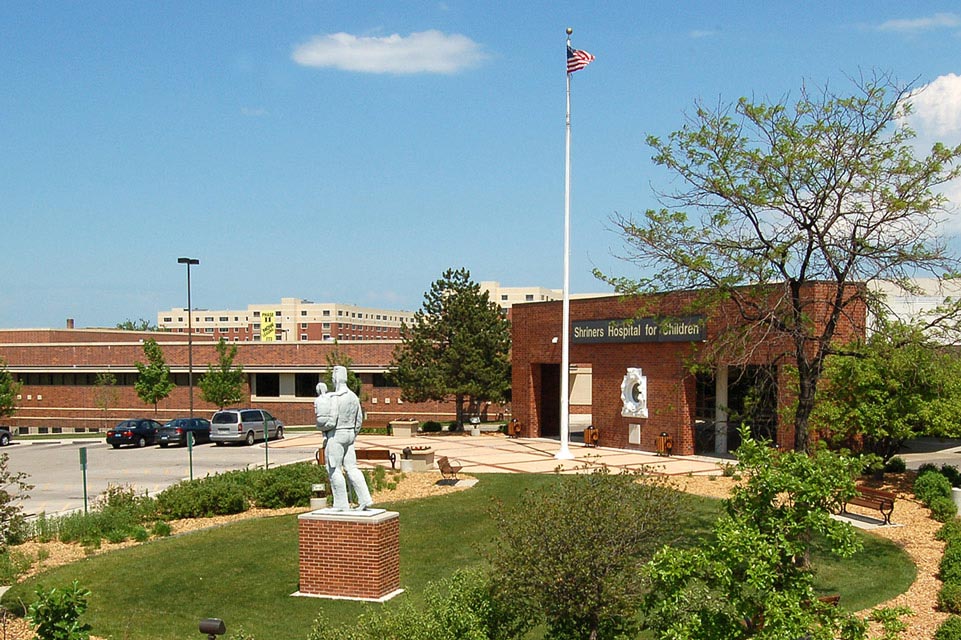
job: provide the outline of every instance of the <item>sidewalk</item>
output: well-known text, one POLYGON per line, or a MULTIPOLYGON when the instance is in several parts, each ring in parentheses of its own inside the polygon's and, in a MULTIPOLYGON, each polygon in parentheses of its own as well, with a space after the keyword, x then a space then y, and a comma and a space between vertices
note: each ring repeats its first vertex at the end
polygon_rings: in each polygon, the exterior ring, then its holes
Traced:
MULTIPOLYGON (((550 473, 559 468, 566 473, 573 472, 587 464, 604 464, 613 469, 643 469, 668 475, 714 475, 722 473, 718 460, 699 456, 684 456, 662 457, 648 452, 585 446, 581 443, 571 443, 568 448, 574 456, 574 460, 559 460, 554 457, 560 446, 559 441, 547 439, 510 439, 500 434, 473 436, 466 435, 420 436, 408 438, 366 435, 358 437, 356 446, 361 449, 386 448, 400 456, 405 446, 430 446, 436 457, 446 456, 464 466, 461 473, 550 473)), ((283 441, 270 443, 271 448, 302 448, 311 456, 324 440, 320 433, 288 433, 283 441)))

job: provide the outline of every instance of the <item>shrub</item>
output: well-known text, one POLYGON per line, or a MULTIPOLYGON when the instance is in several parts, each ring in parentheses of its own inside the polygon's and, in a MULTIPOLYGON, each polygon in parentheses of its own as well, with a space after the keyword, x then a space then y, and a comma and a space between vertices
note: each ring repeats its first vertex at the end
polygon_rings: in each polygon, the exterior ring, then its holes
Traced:
POLYGON ((253 501, 260 507, 267 508, 278 508, 298 506, 310 506, 311 484, 326 482, 326 469, 319 465, 307 463, 298 463, 273 468, 258 473, 254 485, 253 501))
POLYGON ((937 630, 934 636, 934 640, 961 640, 961 617, 955 616, 951 616, 942 623, 937 630))
POLYGON ((427 421, 422 424, 420 428, 421 432, 430 433, 438 432, 442 431, 442 426, 440 422, 434 421, 427 421))
POLYGON ((961 540, 952 540, 947 544, 939 566, 939 574, 943 582, 956 582, 961 583, 961 540))
POLYGON ((938 531, 935 536, 937 540, 946 541, 957 540, 961 544, 961 519, 957 518, 953 518, 946 521, 938 531))
POLYGON ((156 521, 153 525, 151 531, 152 534, 157 537, 166 537, 171 535, 172 531, 170 524, 164 521, 156 521))
POLYGON ((884 467, 884 471, 890 473, 902 473, 907 469, 905 460, 899 456, 895 456, 886 463, 884 467))
POLYGON ((956 614, 961 613, 961 583, 955 582, 948 582, 943 584, 938 595, 938 607, 943 611, 956 614))
POLYGON ((961 487, 961 471, 959 471, 958 467, 953 465, 943 464, 940 469, 940 473, 946 477, 953 487, 961 487))
POLYGON ((158 511, 166 517, 174 519, 208 517, 218 515, 227 515, 245 511, 249 505, 242 489, 229 481, 217 481, 220 475, 201 480, 185 481, 170 486, 157 496, 158 511))
POLYGON ((919 477, 928 473, 935 472, 939 472, 938 467, 931 463, 925 463, 920 465, 917 471, 917 476, 919 477))
POLYGON ((8 585, 12 584, 32 566, 32 560, 26 554, 9 549, 0 553, 0 584, 8 585))
POLYGON ((943 523, 949 521, 957 516, 958 512, 957 506, 951 497, 947 497, 938 496, 931 500, 929 507, 931 510, 932 516, 935 520, 943 523))
POLYGON ((80 587, 76 580, 70 587, 45 591, 42 586, 38 586, 36 591, 37 599, 28 608, 27 617, 36 627, 36 636, 41 640, 87 640, 89 636, 90 626, 79 621, 88 606, 89 591, 80 587))
POLYGON ((932 473, 925 473, 917 477, 914 484, 914 492, 917 498, 926 506, 930 507, 932 501, 938 497, 951 499, 951 485, 947 478, 939 473, 936 472, 932 473))

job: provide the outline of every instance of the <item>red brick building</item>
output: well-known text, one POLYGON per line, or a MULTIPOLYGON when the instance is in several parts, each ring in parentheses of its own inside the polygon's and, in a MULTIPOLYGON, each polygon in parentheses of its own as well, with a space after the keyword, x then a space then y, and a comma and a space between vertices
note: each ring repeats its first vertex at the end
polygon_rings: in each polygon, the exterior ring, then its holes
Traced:
MULTIPOLYGON (((708 315, 692 316, 689 309, 696 292, 673 292, 659 296, 639 297, 608 297, 570 301, 571 332, 570 361, 572 369, 591 370, 590 399, 590 422, 598 429, 600 446, 656 451, 662 433, 671 439, 674 453, 683 455, 727 451, 736 447, 739 425, 747 423, 755 435, 766 437, 785 447, 793 447, 793 425, 780 422, 780 410, 792 403, 793 391, 785 370, 792 344, 765 336, 744 334, 740 352, 729 360, 712 348, 712 340, 739 323, 739 314, 730 304, 720 306, 708 315), (629 370, 640 368, 646 381, 647 417, 622 415, 624 388, 629 370), (694 374, 694 363, 711 365, 694 374)), ((530 437, 557 436, 559 427, 562 302, 546 302, 513 306, 512 323, 512 416, 522 423, 522 435, 530 437)), ((814 322, 824 322, 829 300, 837 288, 824 284, 806 286, 802 291, 807 312, 814 322)), ((846 341, 865 332, 865 308, 859 301, 848 308, 837 331, 835 340, 846 341)), ((773 287, 768 294, 780 295, 773 287)))
MULTIPOLYGON (((0 330, 0 356, 22 384, 16 414, 3 423, 49 431, 101 430, 129 417, 154 417, 154 407, 143 404, 133 386, 137 376, 136 362, 144 362, 143 341, 153 337, 160 345, 176 386, 170 396, 159 403, 156 419, 162 422, 188 413, 189 403, 187 335, 176 333, 67 328, 35 330, 0 330), (102 403, 103 388, 96 385, 97 374, 111 372, 118 382, 105 410, 102 403)), ((318 377, 326 374, 328 357, 336 351, 350 359, 362 382, 362 400, 368 426, 382 426, 395 419, 454 420, 454 403, 406 403, 401 400, 401 389, 389 385, 386 373, 399 340, 361 341, 339 344, 320 341, 280 342, 239 342, 235 364, 242 365, 247 379, 243 404, 264 408, 289 425, 313 425, 313 400, 318 377)), ((209 364, 217 361, 214 337, 201 334, 193 337, 194 414, 209 417, 217 408, 202 401, 197 383, 209 364)))

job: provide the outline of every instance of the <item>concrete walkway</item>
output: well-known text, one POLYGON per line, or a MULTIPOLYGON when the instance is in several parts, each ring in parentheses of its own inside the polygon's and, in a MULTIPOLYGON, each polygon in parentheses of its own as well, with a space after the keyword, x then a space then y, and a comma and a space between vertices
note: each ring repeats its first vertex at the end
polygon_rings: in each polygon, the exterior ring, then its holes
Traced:
MULTIPOLYGON (((486 434, 478 436, 456 434, 452 435, 424 435, 408 438, 385 436, 361 435, 357 442, 358 449, 385 448, 397 453, 398 459, 406 446, 430 446, 436 457, 446 456, 463 466, 462 473, 550 473, 560 468, 561 472, 571 473, 589 464, 604 464, 613 469, 643 469, 669 475, 714 475, 722 473, 719 464, 727 461, 697 456, 683 456, 663 457, 647 452, 597 447, 587 447, 580 443, 571 443, 568 448, 574 456, 574 460, 559 460, 554 457, 560 447, 559 441, 548 439, 511 439, 499 434, 486 434)), ((271 448, 277 447, 302 449, 311 456, 324 440, 319 433, 288 433, 283 441, 270 443, 271 448)))

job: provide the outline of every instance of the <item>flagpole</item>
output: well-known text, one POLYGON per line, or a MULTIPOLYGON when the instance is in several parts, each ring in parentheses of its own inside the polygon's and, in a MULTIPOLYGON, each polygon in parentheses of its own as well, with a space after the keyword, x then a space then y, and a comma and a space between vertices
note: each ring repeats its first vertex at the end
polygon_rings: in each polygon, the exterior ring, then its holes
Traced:
MULTIPOLYGON (((570 304, 570 202, 571 164, 570 160, 571 140, 571 104, 570 99, 571 73, 566 72, 566 129, 565 152, 565 186, 563 288, 562 317, 562 350, 560 396, 560 450, 555 454, 555 459, 574 459, 569 447, 569 429, 570 425, 569 402, 569 383, 570 367, 569 344, 570 304)), ((567 28, 567 46, 570 48, 572 28, 567 28)))

